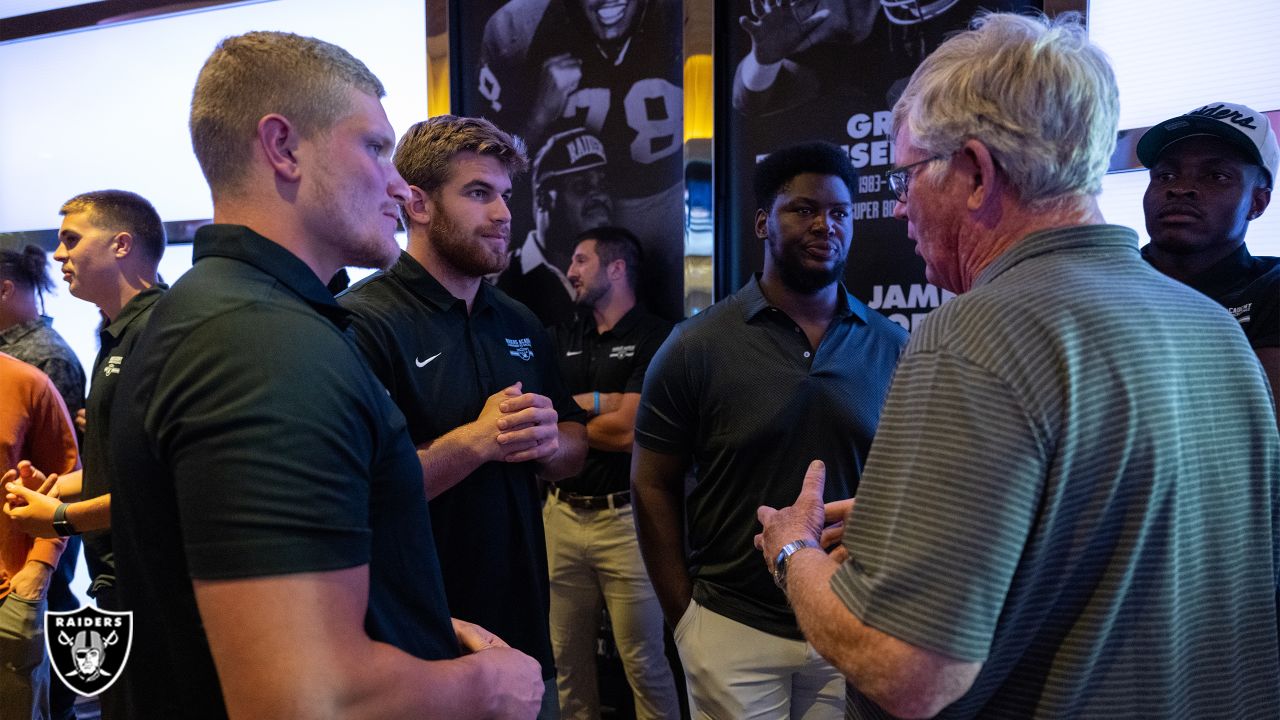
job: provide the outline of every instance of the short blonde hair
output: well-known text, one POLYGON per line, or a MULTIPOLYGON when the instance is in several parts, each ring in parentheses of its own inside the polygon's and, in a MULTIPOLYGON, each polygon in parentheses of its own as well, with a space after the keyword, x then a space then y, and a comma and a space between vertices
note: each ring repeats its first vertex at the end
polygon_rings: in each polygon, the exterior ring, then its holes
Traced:
POLYGON ((1119 107, 1118 88, 1106 55, 1090 41, 1077 13, 1066 13, 1054 20, 998 12, 975 18, 971 29, 947 40, 919 66, 894 108, 894 131, 907 127, 918 146, 928 155, 949 155, 971 138, 984 142, 1024 203, 1043 206, 1072 196, 1097 195, 1116 143, 1119 107))
POLYGON ((280 32, 252 32, 223 39, 202 67, 193 92, 189 124, 194 152, 213 194, 234 193, 248 168, 259 119, 273 113, 284 115, 305 138, 327 129, 351 111, 350 88, 380 98, 386 94, 382 84, 366 66, 342 48, 318 39, 280 32))

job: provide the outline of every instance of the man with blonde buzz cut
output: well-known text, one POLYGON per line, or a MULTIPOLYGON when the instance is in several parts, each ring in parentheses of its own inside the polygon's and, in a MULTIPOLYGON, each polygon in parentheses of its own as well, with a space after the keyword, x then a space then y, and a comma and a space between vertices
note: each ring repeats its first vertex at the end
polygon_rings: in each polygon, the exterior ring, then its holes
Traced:
POLYGON ((1280 444, 1264 374, 1232 316, 1213 300, 1159 273, 1141 258, 1134 230, 1105 224, 1096 200, 1116 141, 1119 95, 1110 65, 1073 14, 1055 20, 993 13, 944 43, 920 65, 894 109, 896 218, 904 219, 933 283, 959 294, 916 329, 898 366, 852 512, 851 501, 822 506, 825 466, 812 462, 795 506, 758 509, 764 532, 755 541, 784 588, 806 638, 849 679, 849 717, 1027 718, 1032 717, 1183 718, 1280 716, 1280 654, 1276 611, 1280 556, 1280 444), (820 547, 842 534, 842 544, 829 556, 820 547), (843 520, 843 532, 822 527, 843 520))
POLYGON ((397 254, 394 232, 409 189, 390 161, 395 136, 381 104, 383 86, 362 62, 330 43, 286 33, 255 32, 222 40, 201 70, 191 105, 192 143, 212 191, 215 223, 196 232, 193 266, 159 302, 120 376, 111 426, 112 531, 122 605, 134 613, 134 644, 124 679, 132 711, 137 717, 234 718, 531 717, 543 691, 536 662, 477 625, 450 620, 417 456, 400 414, 345 333, 349 318, 324 285, 343 265, 388 266, 397 254))

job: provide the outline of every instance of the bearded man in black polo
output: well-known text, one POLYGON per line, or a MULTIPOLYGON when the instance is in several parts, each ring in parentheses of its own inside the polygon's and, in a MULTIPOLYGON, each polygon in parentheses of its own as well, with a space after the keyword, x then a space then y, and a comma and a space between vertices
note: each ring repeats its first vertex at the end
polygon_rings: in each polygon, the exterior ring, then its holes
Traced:
POLYGON ((418 449, 450 609, 457 617, 481 624, 540 661, 546 690, 540 717, 557 717, 555 675, 547 623, 548 588, 538 479, 553 481, 579 472, 586 449, 583 413, 565 390, 556 369, 551 339, 531 311, 482 279, 503 269, 508 261, 512 177, 528 164, 519 143, 484 119, 440 116, 415 124, 398 142, 394 160, 411 193, 403 207, 408 229, 408 248, 390 270, 370 277, 339 297, 340 305, 355 314, 354 336, 373 370, 406 417, 411 438, 418 449))
POLYGON ((641 559, 630 502, 630 467, 636 415, 645 374, 651 359, 670 331, 670 324, 638 306, 635 289, 641 262, 640 244, 633 234, 623 228, 604 226, 579 234, 567 274, 582 312, 575 320, 553 329, 561 372, 576 401, 591 417, 587 424, 588 455, 581 474, 555 484, 544 509, 551 588, 551 631, 556 660, 562 709, 567 717, 596 717, 600 714, 595 665, 596 631, 603 597, 628 683, 634 692, 636 718, 671 718, 680 714, 675 685, 664 651, 662 611, 641 559))

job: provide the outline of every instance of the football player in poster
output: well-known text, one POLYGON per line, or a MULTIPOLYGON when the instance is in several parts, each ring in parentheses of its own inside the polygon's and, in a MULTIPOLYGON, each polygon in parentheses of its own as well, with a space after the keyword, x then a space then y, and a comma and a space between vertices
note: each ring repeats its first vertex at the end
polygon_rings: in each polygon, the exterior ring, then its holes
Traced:
MULTIPOLYGON (((497 8, 485 23, 474 87, 465 91, 479 93, 479 103, 466 111, 484 115, 503 128, 524 138, 530 148, 540 148, 554 134, 581 127, 602 140, 613 199, 613 223, 631 229, 640 239, 649 269, 647 305, 659 314, 678 319, 682 315, 683 217, 683 182, 682 23, 681 4, 675 0, 511 0, 497 8)), ((516 217, 516 237, 533 228, 532 211, 527 218, 516 217)))

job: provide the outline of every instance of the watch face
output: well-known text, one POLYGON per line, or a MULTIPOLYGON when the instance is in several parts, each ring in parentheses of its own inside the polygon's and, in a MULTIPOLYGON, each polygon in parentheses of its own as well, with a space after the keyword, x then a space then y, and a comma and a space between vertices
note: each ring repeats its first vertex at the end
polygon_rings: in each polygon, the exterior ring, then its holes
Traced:
POLYGON ((789 546, 785 546, 776 560, 773 572, 773 578, 776 585, 781 589, 785 591, 786 574, 786 563, 790 554, 788 551, 789 546))

